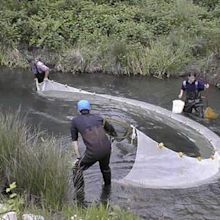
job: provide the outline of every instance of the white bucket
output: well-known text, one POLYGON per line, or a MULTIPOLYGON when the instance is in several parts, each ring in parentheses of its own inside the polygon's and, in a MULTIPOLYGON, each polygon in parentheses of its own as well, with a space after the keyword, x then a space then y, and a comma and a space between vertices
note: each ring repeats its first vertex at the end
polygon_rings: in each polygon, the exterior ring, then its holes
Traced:
POLYGON ((185 103, 184 101, 180 100, 173 100, 172 112, 175 113, 182 113, 185 103))

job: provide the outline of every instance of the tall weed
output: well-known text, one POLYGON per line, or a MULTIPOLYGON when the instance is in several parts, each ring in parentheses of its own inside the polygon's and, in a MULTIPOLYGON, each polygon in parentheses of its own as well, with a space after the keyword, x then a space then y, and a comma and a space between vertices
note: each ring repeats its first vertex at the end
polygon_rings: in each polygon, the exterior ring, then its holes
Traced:
POLYGON ((59 143, 55 138, 47 136, 38 130, 34 130, 27 126, 24 118, 18 112, 14 114, 10 113, 5 114, 1 113, 0 114, 0 172, 2 177, 1 182, 3 179, 5 183, 17 182, 17 192, 24 193, 29 201, 31 200, 41 205, 56 208, 61 207, 63 202, 67 199, 66 195, 69 185, 69 172, 68 157, 64 150, 61 142, 59 143))

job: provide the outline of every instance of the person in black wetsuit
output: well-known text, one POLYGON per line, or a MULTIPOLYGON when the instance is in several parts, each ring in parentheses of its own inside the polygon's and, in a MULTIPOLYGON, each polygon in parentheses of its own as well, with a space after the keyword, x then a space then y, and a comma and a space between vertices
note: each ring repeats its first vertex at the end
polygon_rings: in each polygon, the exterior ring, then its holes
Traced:
POLYGON ((74 169, 73 176, 73 182, 77 192, 81 192, 81 200, 85 199, 84 198, 84 185, 83 174, 82 172, 97 162, 99 162, 100 169, 103 177, 105 187, 110 187, 111 183, 111 170, 109 165, 111 153, 111 142, 105 133, 107 132, 112 134, 112 136, 117 136, 113 126, 107 122, 101 117, 97 115, 90 114, 91 107, 89 101, 85 100, 80 100, 77 104, 78 111, 80 112, 80 115, 72 119, 71 126, 71 133, 73 150, 74 150, 77 156, 78 162, 76 163, 77 169, 74 169), (78 141, 78 133, 80 133, 84 142, 86 149, 82 157, 79 151, 78 141))

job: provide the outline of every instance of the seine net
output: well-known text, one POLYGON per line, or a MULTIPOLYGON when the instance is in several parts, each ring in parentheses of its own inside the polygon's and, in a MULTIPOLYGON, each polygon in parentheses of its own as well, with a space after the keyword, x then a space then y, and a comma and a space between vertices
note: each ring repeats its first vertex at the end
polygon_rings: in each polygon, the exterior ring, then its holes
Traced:
MULTIPOLYGON (((183 133, 200 148, 213 148, 213 155, 206 159, 189 157, 180 152, 179 153, 169 149, 153 140, 140 131, 129 126, 124 126, 124 131, 120 133, 123 136, 130 138, 130 141, 137 140, 133 142, 137 144, 137 149, 136 158, 132 168, 128 174, 123 178, 115 181, 119 183, 149 188, 184 188, 199 185, 204 183, 209 179, 217 175, 219 171, 219 156, 218 152, 220 148, 220 138, 207 128, 192 120, 181 115, 175 114, 167 110, 160 107, 143 102, 135 100, 120 97, 116 97, 108 95, 92 93, 48 80, 39 86, 39 93, 42 95, 51 97, 68 99, 72 100, 75 99, 87 98, 90 100, 106 99, 119 107, 125 105, 130 107, 130 109, 137 112, 141 109, 141 114, 148 114, 149 117, 152 117, 156 120, 161 121, 174 128, 178 131, 183 133), (74 94, 77 94, 74 99, 74 94)), ((118 127, 123 127, 122 125, 118 127)))

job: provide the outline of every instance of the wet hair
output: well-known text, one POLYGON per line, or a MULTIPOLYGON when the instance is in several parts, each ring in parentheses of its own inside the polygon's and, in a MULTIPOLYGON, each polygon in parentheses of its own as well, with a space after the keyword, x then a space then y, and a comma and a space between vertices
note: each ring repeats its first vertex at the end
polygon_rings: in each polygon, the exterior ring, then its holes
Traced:
POLYGON ((189 77, 193 76, 194 77, 198 77, 200 74, 200 70, 198 68, 194 67, 195 68, 191 68, 186 72, 188 76, 189 77))
POLYGON ((188 74, 188 77, 194 76, 195 78, 197 75, 197 73, 193 72, 192 72, 188 74))
POLYGON ((27 59, 28 63, 32 64, 38 61, 39 59, 32 57, 28 57, 27 59))
POLYGON ((90 110, 84 109, 79 112, 82 114, 89 114, 91 112, 89 111, 90 110))

